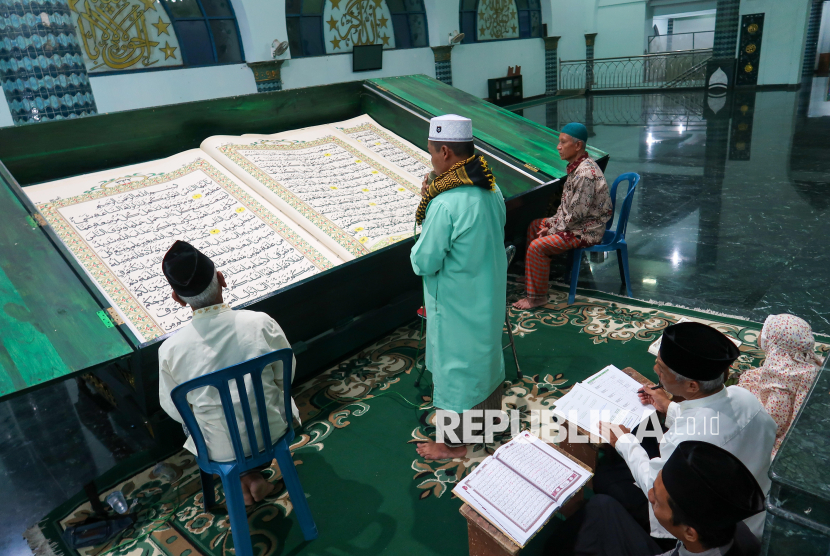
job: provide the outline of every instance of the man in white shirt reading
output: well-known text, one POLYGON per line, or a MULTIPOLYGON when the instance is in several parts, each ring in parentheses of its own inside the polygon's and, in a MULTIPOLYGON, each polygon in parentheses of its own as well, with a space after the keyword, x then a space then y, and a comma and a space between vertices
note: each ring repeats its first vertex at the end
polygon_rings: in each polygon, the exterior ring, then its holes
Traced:
MULTIPOLYGON (((724 381, 729 368, 739 354, 737 347, 722 333, 701 323, 691 322, 670 326, 665 329, 654 369, 660 380, 663 389, 644 388, 639 395, 643 404, 651 404, 661 413, 666 415, 665 423, 667 430, 659 444, 659 456, 651 459, 636 437, 623 427, 612 426, 608 423, 601 423, 604 434, 625 462, 628 472, 620 472, 620 465, 598 468, 594 481, 594 491, 614 497, 643 523, 647 507, 651 536, 660 539, 669 539, 673 536, 656 520, 646 498, 659 472, 679 444, 688 440, 709 442, 733 454, 749 469, 766 495, 771 485, 768 474, 777 426, 758 400, 747 390, 736 386, 724 387, 724 381), (666 392, 684 400, 678 403, 670 400, 666 392)), ((765 517, 763 512, 746 520, 747 527, 760 539, 765 517)))
MULTIPOLYGON (((223 302, 222 288, 227 287, 223 274, 217 270, 210 259, 187 242, 177 240, 166 254, 162 264, 164 274, 173 289, 172 298, 182 306, 189 305, 193 311, 192 321, 164 342, 159 351, 159 395, 161 407, 176 421, 183 422, 171 398, 173 388, 194 378, 290 346, 277 322, 264 313, 233 309, 223 302)), ((204 388, 189 392, 188 399, 204 437, 211 461, 231 461, 235 458, 219 394, 215 388, 204 388)), ((264 369, 262 378, 272 443, 284 434, 287 425, 284 418, 282 362, 275 362, 264 369)), ((273 491, 274 485, 266 481, 258 469, 242 476, 243 495, 247 505, 261 500, 273 491)), ((258 446, 263 446, 253 387, 248 376, 246 385, 258 446)), ((241 410, 237 408, 237 423, 243 447, 250 454, 247 430, 241 410)), ((189 435, 184 447, 195 454, 197 448, 189 435)), ((240 404, 235 387, 230 390, 235 404, 240 404)))

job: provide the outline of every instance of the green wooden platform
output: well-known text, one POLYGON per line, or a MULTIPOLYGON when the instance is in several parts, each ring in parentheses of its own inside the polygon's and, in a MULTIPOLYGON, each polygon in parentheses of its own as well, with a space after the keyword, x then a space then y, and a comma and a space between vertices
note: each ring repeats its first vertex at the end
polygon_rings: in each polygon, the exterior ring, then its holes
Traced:
POLYGON ((110 323, 109 328, 97 313, 102 309, 9 188, 0 182, 0 310, 0 398, 29 388, 49 383, 112 360, 132 354, 133 350, 119 330, 110 323))

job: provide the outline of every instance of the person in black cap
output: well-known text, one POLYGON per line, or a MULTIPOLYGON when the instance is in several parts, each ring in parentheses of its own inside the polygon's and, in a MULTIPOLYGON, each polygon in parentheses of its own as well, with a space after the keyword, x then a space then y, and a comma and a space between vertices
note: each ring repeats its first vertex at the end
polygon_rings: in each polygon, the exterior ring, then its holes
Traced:
MULTIPOLYGON (((615 497, 657 539, 672 539, 673 535, 658 522, 648 504, 646 497, 658 474, 677 447, 686 440, 704 441, 723 448, 738 458, 751 472, 765 493, 770 489, 768 473, 777 425, 756 398, 745 389, 735 386, 725 387, 724 382, 730 366, 739 357, 739 350, 724 334, 709 326, 694 321, 670 326, 665 329, 654 369, 659 378, 661 388, 647 386, 639 393, 643 404, 652 404, 665 418, 666 431, 659 443, 659 452, 650 454, 627 429, 602 422, 601 427, 623 461, 600 466, 594 479, 594 491, 615 497), (684 401, 672 401, 669 395, 680 398, 684 401)), ((751 518, 747 524, 759 539, 763 531, 764 513, 751 518)))
POLYGON ((657 476, 647 496, 652 510, 659 523, 677 539, 674 547, 665 552, 634 520, 618 501, 606 495, 595 495, 549 546, 555 554, 571 553, 581 556, 653 556, 661 553, 665 556, 754 556, 760 552, 760 543, 743 521, 762 512, 764 507, 764 495, 753 474, 733 454, 708 442, 686 441, 678 446, 657 476))
MULTIPOLYGON (((227 285, 223 274, 216 269, 211 259, 187 242, 177 240, 163 257, 162 270, 172 289, 172 298, 182 306, 189 305, 193 311, 193 319, 164 342, 159 350, 159 395, 161 407, 175 420, 181 423, 182 419, 173 403, 170 395, 174 387, 202 375, 290 346, 280 326, 264 313, 232 309, 224 302, 222 290, 227 285)), ((189 393, 188 398, 204 435, 210 459, 217 461, 235 460, 218 390, 211 388, 189 393)), ((269 425, 273 442, 283 435, 287 426, 281 412, 283 405, 282 362, 277 362, 265 368, 262 375, 264 393, 268 409, 269 425)), ((261 473, 257 471, 242 476, 243 493, 246 504, 258 502, 274 490, 274 485, 265 480, 261 473)), ((250 451, 245 422, 239 421, 239 431, 245 451, 250 451)), ((262 441, 257 411, 252 415, 258 443, 262 441)), ((184 447, 195 454, 197 449, 189 435, 184 447)), ((254 399, 252 384, 248 389, 248 399, 254 399)), ((299 415, 295 406, 293 415, 299 415)))

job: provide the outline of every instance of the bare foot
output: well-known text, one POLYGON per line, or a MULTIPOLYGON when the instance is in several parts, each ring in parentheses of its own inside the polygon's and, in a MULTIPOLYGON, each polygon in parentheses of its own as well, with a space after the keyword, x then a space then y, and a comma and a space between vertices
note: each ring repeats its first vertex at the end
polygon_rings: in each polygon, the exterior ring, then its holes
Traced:
POLYGON ((547 304, 547 298, 527 298, 527 297, 513 303, 513 307, 517 309, 523 310, 527 310, 547 304))
POLYGON ((252 474, 253 479, 250 485, 250 491, 254 501, 259 502, 265 498, 273 492, 275 488, 275 485, 269 482, 259 473, 252 474))
POLYGON ((254 504, 254 498, 251 492, 252 475, 246 475, 241 477, 242 490, 244 502, 246 506, 250 506, 254 504))
POLYGON ((437 460, 458 458, 466 456, 467 450, 466 446, 462 446, 455 448, 451 448, 442 443, 428 442, 416 444, 416 450, 420 456, 427 460, 437 460))

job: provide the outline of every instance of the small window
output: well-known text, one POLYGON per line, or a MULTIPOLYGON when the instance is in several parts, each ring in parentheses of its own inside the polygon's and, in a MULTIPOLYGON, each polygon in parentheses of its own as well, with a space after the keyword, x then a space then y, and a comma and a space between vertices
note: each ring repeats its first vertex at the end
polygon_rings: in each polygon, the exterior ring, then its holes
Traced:
POLYGON ((428 46, 427 21, 423 0, 387 0, 387 4, 392 15, 396 44, 396 48, 415 48, 428 46))
POLYGON ((220 64, 240 63, 245 60, 234 12, 230 0, 163 0, 164 6, 171 19, 182 50, 183 63, 187 66, 198 66, 220 64))
POLYGON ((387 49, 428 47, 427 20, 423 0, 286 0, 286 23, 291 54, 293 58, 350 52, 355 45, 381 44, 387 49))
POLYGON ((520 38, 538 38, 542 36, 542 21, 540 0, 515 0, 511 1, 497 0, 460 0, 459 11, 459 24, 460 30, 465 36, 463 43, 469 43, 520 38))

